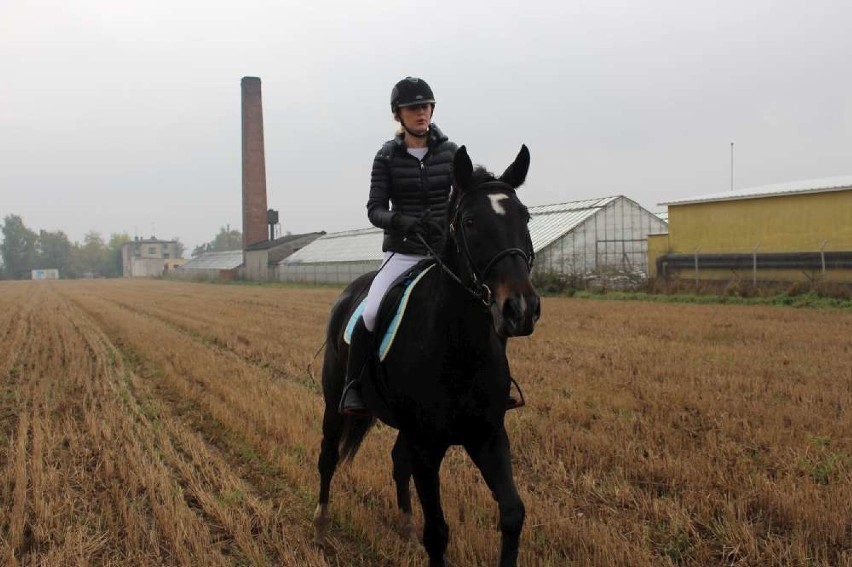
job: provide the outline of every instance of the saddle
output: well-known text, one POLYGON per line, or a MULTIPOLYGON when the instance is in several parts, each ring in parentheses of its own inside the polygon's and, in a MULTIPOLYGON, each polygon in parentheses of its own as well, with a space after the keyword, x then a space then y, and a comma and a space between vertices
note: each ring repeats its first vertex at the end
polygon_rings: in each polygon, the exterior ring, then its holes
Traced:
MULTIPOLYGON (((391 348, 404 315, 412 292, 417 283, 435 266, 435 261, 427 258, 400 275, 389 287, 381 303, 377 320, 377 327, 374 332, 377 339, 376 354, 380 362, 384 361, 391 348)), ((358 306, 353 313, 345 329, 343 338, 346 344, 350 344, 353 330, 356 323, 363 311, 366 303, 366 298, 358 306)))

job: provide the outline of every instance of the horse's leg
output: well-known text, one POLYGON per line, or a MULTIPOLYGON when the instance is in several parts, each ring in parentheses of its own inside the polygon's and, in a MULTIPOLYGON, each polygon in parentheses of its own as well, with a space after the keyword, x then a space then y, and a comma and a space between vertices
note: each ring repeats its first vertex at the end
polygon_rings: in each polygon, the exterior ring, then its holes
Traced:
POLYGON ((441 506, 439 470, 447 447, 430 450, 423 447, 417 447, 411 444, 410 453, 412 460, 412 468, 414 479, 424 516, 423 544, 430 558, 430 567, 442 567, 446 565, 444 557, 448 541, 448 529, 441 506))
POLYGON ((505 428, 501 427, 494 436, 482 445, 464 446, 481 473, 498 504, 500 516, 500 526, 502 537, 500 561, 499 566, 504 567, 516 566, 517 562, 519 540, 525 517, 525 509, 514 482, 508 440, 505 428))
POLYGON ((396 485, 397 501, 400 514, 400 528, 405 539, 416 540, 412 515, 410 484, 412 473, 411 457, 407 443, 399 433, 392 451, 393 467, 393 477, 396 485))
POLYGON ((343 424, 343 417, 337 412, 337 403, 333 400, 329 400, 326 405, 323 420, 323 435, 320 454, 318 460, 318 467, 320 475, 320 490, 318 504, 314 513, 315 543, 324 545, 330 518, 329 502, 331 482, 339 460, 339 445, 343 424))

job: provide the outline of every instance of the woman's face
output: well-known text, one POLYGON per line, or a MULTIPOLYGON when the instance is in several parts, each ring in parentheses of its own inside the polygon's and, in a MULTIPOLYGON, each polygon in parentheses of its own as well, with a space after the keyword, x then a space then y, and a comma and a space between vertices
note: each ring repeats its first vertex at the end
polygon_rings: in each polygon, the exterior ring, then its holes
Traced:
POLYGON ((431 103, 408 106, 399 108, 399 116, 405 126, 411 130, 419 133, 424 132, 428 129, 431 122, 433 107, 431 103))

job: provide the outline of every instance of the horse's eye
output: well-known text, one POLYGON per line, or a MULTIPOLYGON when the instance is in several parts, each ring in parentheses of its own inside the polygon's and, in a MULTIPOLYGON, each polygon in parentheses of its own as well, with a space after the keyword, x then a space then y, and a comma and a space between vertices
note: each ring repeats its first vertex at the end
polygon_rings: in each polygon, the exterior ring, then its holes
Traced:
POLYGON ((463 224, 465 228, 472 228, 474 225, 474 219, 470 217, 468 217, 463 219, 463 224))

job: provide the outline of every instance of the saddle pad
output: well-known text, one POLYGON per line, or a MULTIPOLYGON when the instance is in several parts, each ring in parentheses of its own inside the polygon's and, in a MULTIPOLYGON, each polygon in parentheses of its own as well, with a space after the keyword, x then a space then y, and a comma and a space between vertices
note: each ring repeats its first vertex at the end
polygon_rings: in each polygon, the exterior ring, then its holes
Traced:
MULTIPOLYGON (((416 277, 405 282, 405 288, 401 296, 393 318, 385 331, 377 352, 380 360, 384 361, 393 343, 412 291, 421 278, 433 268, 435 264, 432 264, 419 273, 416 277)), ((351 338, 354 327, 358 319, 361 315, 365 307, 366 298, 358 306, 353 313, 348 323, 344 332, 344 340, 347 344, 351 344, 351 338)))

